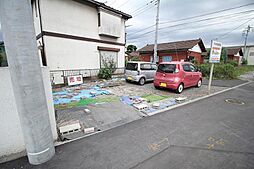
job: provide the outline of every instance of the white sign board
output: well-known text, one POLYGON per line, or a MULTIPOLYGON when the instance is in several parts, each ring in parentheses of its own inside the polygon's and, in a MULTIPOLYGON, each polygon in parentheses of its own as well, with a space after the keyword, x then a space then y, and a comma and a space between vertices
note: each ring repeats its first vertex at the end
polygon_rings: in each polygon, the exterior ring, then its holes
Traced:
POLYGON ((82 75, 76 75, 74 76, 69 76, 67 77, 68 85, 71 86, 81 84, 83 83, 83 79, 82 75))
POLYGON ((214 41, 212 41, 211 46, 210 54, 209 63, 218 63, 220 62, 220 58, 222 49, 222 43, 214 41))

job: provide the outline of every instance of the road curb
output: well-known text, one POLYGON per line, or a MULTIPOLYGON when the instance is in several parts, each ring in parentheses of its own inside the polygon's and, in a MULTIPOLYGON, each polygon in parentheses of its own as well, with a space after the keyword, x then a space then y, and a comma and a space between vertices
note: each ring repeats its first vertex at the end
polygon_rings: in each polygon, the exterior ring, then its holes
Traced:
MULTIPOLYGON (((161 113, 167 111, 180 107, 186 105, 199 101, 203 99, 204 99, 220 94, 234 89, 251 83, 254 81, 250 81, 245 83, 226 89, 222 90, 218 92, 201 97, 195 99, 182 103, 169 107, 165 109, 156 111, 157 112, 149 113, 148 117, 161 113)), ((81 140, 80 139, 88 137, 93 135, 107 131, 120 126, 116 126, 102 131, 98 131, 81 137, 66 141, 62 142, 55 142, 54 146, 59 146, 64 144, 73 142, 77 140, 81 140)))
POLYGON ((219 91, 215 93, 210 94, 205 96, 194 99, 183 103, 177 104, 173 106, 160 110, 150 113, 149 114, 148 116, 152 116, 160 113, 174 109, 182 106, 187 105, 191 103, 197 102, 197 101, 211 97, 219 94, 222 93, 226 92, 239 87, 246 85, 250 83, 252 83, 252 81, 251 81, 244 83, 230 88, 219 91))

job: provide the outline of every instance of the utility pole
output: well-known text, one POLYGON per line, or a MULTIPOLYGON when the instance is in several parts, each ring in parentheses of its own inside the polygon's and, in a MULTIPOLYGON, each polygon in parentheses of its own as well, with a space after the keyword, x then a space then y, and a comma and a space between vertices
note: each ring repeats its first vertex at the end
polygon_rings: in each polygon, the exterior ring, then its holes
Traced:
POLYGON ((44 86, 43 82, 41 66, 39 58, 32 15, 31 0, 0 0, 0 11, 1 23, 8 61, 12 84, 22 131, 26 150, 29 162, 34 165, 43 163, 49 160, 54 156, 55 152, 47 105, 44 86))
POLYGON ((157 47, 158 33, 159 18, 159 10, 160 4, 160 0, 157 0, 157 8, 156 23, 155 37, 154 50, 153 63, 156 63, 158 61, 157 52, 157 47))
POLYGON ((244 57, 247 61, 248 57, 247 55, 246 57, 246 47, 247 43, 248 35, 252 27, 249 25, 248 26, 246 30, 245 38, 244 49, 244 57))

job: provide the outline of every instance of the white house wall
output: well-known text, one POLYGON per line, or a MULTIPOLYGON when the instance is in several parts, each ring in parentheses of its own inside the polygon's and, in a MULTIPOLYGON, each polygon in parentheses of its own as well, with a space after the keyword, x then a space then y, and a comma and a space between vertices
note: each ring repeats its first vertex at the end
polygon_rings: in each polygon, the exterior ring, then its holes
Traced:
POLYGON ((100 43, 83 41, 70 39, 61 38, 45 36, 44 41, 45 41, 46 55, 48 61, 48 65, 50 68, 50 70, 59 70, 82 69, 99 69, 100 67, 100 56, 99 51, 97 48, 99 45, 100 47, 117 48, 121 50, 118 52, 117 65, 118 68, 123 68, 125 63, 124 52, 124 46, 119 46, 100 43))
MULTIPOLYGON (((72 0, 42 0, 41 3, 41 9, 42 7, 41 13, 42 17, 43 29, 45 31, 60 33, 79 36, 97 39, 104 39, 99 36, 98 15, 98 11, 95 7, 91 7, 87 5, 82 4, 72 0)), ((120 31, 122 35, 120 38, 111 38, 111 42, 112 41, 120 43, 125 43, 124 32, 125 27, 124 23, 124 19, 120 19, 120 25, 121 29, 120 31)))
POLYGON ((202 51, 198 43, 197 45, 196 45, 191 49, 188 50, 190 51, 200 53, 202 53, 202 51))
MULTIPOLYGON (((106 36, 99 36, 98 13, 98 9, 72 0, 41 0, 40 6, 41 10, 41 15, 43 31, 50 32, 67 35, 72 35, 77 37, 88 38, 92 39, 91 41, 87 41, 78 39, 71 39, 67 37, 57 37, 45 35, 44 37, 45 51, 47 62, 47 66, 52 70, 59 70, 82 69, 100 69, 100 57, 99 53, 98 46, 119 49, 117 63, 117 68, 124 68, 124 57, 125 29, 125 20, 119 17, 119 15, 114 15, 115 21, 119 21, 119 27, 118 34, 119 32, 121 37, 117 38, 106 36), (106 41, 119 44, 109 44, 106 41), (106 43, 100 43, 101 40, 106 43), (93 43, 93 40, 98 41, 93 43)), ((104 18, 103 22, 105 21, 106 19, 104 18)))
POLYGON ((251 47, 247 47, 247 48, 248 62, 247 60, 248 65, 254 65, 254 47, 253 46, 251 47))
MULTIPOLYGON (((9 67, 0 68, 0 78, 1 76, 0 85, 1 86, 0 91, 1 95, 0 96, 0 126, 1 130, 0 133, 1 137, 0 142, 0 163, 6 160, 4 157, 24 151, 25 149, 22 132, 16 105, 10 76, 9 67)), ((49 72, 47 68, 42 68, 43 72, 43 79, 46 95, 47 104, 49 112, 49 116, 54 140, 56 140, 57 136, 55 116, 53 104, 51 84, 49 78, 49 72)))

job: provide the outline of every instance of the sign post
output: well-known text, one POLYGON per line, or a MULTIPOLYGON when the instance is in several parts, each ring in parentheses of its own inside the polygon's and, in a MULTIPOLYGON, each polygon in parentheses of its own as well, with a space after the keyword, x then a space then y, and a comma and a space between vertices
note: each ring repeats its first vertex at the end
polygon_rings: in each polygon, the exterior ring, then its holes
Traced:
POLYGON ((211 43, 210 55, 209 59, 209 63, 213 63, 212 64, 210 71, 210 74, 208 88, 208 92, 210 95, 211 87, 212 80, 214 65, 214 63, 220 63, 220 59, 222 48, 222 43, 218 42, 212 40, 211 43))

